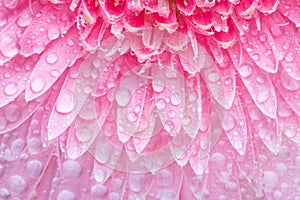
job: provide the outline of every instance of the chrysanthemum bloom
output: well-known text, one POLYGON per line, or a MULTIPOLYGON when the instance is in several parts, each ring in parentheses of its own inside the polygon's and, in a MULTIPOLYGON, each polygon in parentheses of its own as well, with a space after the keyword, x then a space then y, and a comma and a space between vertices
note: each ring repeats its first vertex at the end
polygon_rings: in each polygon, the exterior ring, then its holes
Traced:
POLYGON ((0 199, 55 199, 59 200, 88 199, 162 199, 300 199, 300 69, 300 36, 299 32, 300 18, 300 5, 297 1, 261 0, 246 1, 224 0, 157 0, 127 0, 51 0, 0 0, 0 199))

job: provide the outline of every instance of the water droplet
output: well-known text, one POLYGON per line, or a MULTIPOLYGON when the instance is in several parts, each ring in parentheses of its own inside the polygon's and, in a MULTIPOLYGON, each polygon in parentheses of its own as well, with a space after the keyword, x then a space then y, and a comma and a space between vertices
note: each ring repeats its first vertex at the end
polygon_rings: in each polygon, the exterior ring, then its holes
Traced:
POLYGON ((71 192, 67 190, 64 190, 60 192, 57 198, 57 200, 75 200, 75 195, 71 192))
POLYGON ((43 147, 42 148, 42 143, 39 139, 35 138, 30 138, 27 143, 28 149, 30 153, 35 155, 36 154, 37 154, 41 152, 43 147))
POLYGON ((260 57, 258 53, 254 53, 252 56, 252 59, 255 61, 259 61, 260 59, 260 57))
POLYGON ((74 41, 72 39, 68 39, 67 42, 68 45, 72 47, 73 45, 74 47, 74 41))
POLYGON ((121 199, 119 194, 115 192, 113 192, 109 194, 109 200, 120 200, 121 199))
POLYGON ((21 176, 17 175, 15 175, 11 176, 8 180, 8 183, 10 190, 16 193, 20 194, 26 191, 27 187, 27 183, 25 181, 21 176))
POLYGON ((261 42, 265 42, 267 38, 267 35, 264 33, 263 33, 259 35, 259 39, 261 42))
POLYGON ((88 100, 85 104, 81 109, 79 115, 82 119, 89 120, 95 119, 98 115, 100 113, 96 111, 98 111, 98 104, 95 104, 95 102, 91 100, 88 100))
POLYGON ((179 105, 182 101, 182 97, 177 93, 173 94, 172 93, 171 99, 171 103, 174 105, 179 105))
POLYGON ((262 103, 266 101, 267 101, 270 96, 270 91, 268 89, 264 89, 258 92, 257 101, 258 103, 262 103))
POLYGON ((119 106, 126 107, 124 106, 128 105, 129 102, 131 97, 130 92, 127 88, 119 88, 116 92, 115 99, 116 97, 116 102, 117 102, 119 106))
POLYGON ((279 174, 284 175, 287 171, 287 166, 283 163, 277 163, 276 166, 276 170, 279 174))
POLYGON ((9 199, 8 198, 10 195, 9 191, 5 188, 0 188, 0 197, 5 199, 9 199))
POLYGON ((297 156, 295 159, 295 163, 297 168, 300 168, 300 156, 297 156))
POLYGON ((155 105, 158 110, 163 110, 165 108, 166 104, 165 100, 160 98, 156 100, 155 105))
POLYGON ((212 164, 219 168, 223 168, 226 159, 224 155, 220 153, 214 153, 211 158, 212 164))
POLYGON ((43 89, 45 85, 45 81, 43 77, 38 76, 34 78, 31 84, 31 88, 33 92, 37 93, 41 91, 43 89))
POLYGON ((136 113, 134 112, 129 112, 127 115, 127 119, 131 122, 135 122, 136 121, 138 117, 136 113))
POLYGON ((282 35, 282 31, 280 27, 280 26, 275 25, 271 27, 271 33, 275 36, 281 36, 282 35))
POLYGON ((29 176, 33 178, 39 177, 42 173, 43 169, 42 163, 40 161, 36 160, 32 160, 28 162, 27 165, 26 169, 29 176))
POLYGON ((18 89, 18 85, 16 83, 12 82, 10 83, 9 83, 6 85, 4 90, 7 95, 12 95, 16 93, 18 89))
POLYGON ((167 169, 163 169, 159 171, 156 176, 156 181, 157 185, 162 186, 169 186, 171 185, 173 181, 173 177, 172 173, 168 170, 167 169))
POLYGON ((8 57, 12 57, 18 54, 19 52, 19 47, 18 47, 16 38, 10 35, 3 35, 0 39, 0 50, 4 56, 8 57))
POLYGON ((232 85, 233 81, 232 78, 227 78, 224 80, 224 84, 227 86, 228 86, 232 85))
POLYGON ((168 120, 167 120, 164 125, 165 130, 171 134, 171 135, 175 135, 174 130, 174 123, 172 121, 168 120))
POLYGON ((9 122, 14 122, 18 120, 21 115, 21 110, 19 106, 15 104, 13 104, 9 105, 7 108, 6 106, 5 112, 6 120, 11 121, 9 122))
POLYGON ((152 85, 154 91, 157 92, 161 92, 163 91, 165 87, 165 83, 163 79, 159 78, 153 78, 152 85))
POLYGON ((58 57, 56 53, 49 53, 46 58, 46 61, 50 64, 55 64, 53 63, 57 62, 58 57))
POLYGON ((57 39, 59 36, 60 32, 58 28, 56 27, 52 27, 48 29, 48 33, 47 34, 49 39, 52 40, 57 39))
POLYGON ((61 93, 59 98, 57 100, 56 107, 56 111, 60 113, 70 113, 75 107, 77 103, 76 97, 70 92, 63 92, 65 93, 61 93))
POLYGON ((95 185, 92 187, 90 192, 91 196, 96 197, 102 197, 102 198, 106 196, 108 192, 108 190, 104 185, 100 184, 96 185, 95 185))
POLYGON ((79 141, 83 142, 87 142, 88 141, 92 138, 93 132, 90 127, 86 126, 81 126, 77 128, 76 131, 76 135, 79 141))
POLYGON ((102 61, 100 59, 96 58, 93 62, 93 66, 96 68, 98 68, 102 65, 102 61))
POLYGON ((266 192, 272 192, 276 187, 278 182, 278 178, 276 173, 273 171, 265 171, 263 174, 263 178, 264 188, 266 192))
POLYGON ((295 53, 291 51, 290 51, 286 54, 285 59, 287 62, 293 62, 295 58, 295 53))
POLYGON ((38 42, 34 42, 33 45, 33 51, 38 54, 42 53, 45 48, 45 45, 43 41, 36 41, 38 42))
POLYGON ((295 91, 299 89, 300 87, 299 81, 297 81, 290 77, 286 71, 282 70, 281 74, 280 75, 282 85, 287 89, 291 91, 295 91))
POLYGON ((23 152, 25 145, 24 141, 21 139, 18 139, 14 140, 11 144, 11 151, 15 154, 21 154, 23 152))
POLYGON ((7 125, 7 121, 4 117, 0 117, 0 130, 1 130, 5 129, 7 125))
POLYGON ((140 192, 143 187, 144 181, 144 175, 142 174, 130 173, 128 179, 128 184, 131 190, 135 192, 140 192))
POLYGON ((225 131, 228 131, 234 128, 235 126, 236 120, 235 122, 235 117, 231 116, 233 115, 227 114, 224 119, 223 123, 223 127, 225 131))
POLYGON ((0 16, 0 27, 4 26, 7 22, 7 16, 3 13, 1 11, 0 16))
POLYGON ((71 178, 75 179, 79 177, 81 175, 81 171, 82 171, 81 167, 79 163, 73 160, 69 160, 65 161, 62 165, 62 172, 65 178, 71 178))
POLYGON ((266 76, 263 74, 261 73, 256 76, 256 81, 261 84, 264 84, 265 82, 266 76))
POLYGON ((208 76, 208 80, 212 83, 214 83, 220 80, 220 75, 217 71, 213 71, 209 73, 208 76))
POLYGON ((57 70, 53 70, 49 73, 54 77, 56 77, 60 75, 60 72, 57 70))
POLYGON ((19 19, 17 20, 17 24, 21 27, 25 27, 27 26, 31 23, 32 19, 32 16, 30 12, 29 11, 24 13, 19 17, 19 19))
POLYGON ((252 72, 252 67, 250 65, 246 64, 242 64, 238 70, 240 75, 245 78, 249 77, 252 73, 253 71, 252 72))

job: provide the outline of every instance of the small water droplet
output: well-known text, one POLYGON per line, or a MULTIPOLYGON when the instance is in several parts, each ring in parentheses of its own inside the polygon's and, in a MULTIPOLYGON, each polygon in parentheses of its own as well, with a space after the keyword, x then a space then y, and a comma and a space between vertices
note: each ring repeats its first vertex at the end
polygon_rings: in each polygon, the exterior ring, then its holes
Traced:
POLYGON ((49 39, 52 40, 57 39, 59 36, 60 32, 58 28, 56 27, 52 27, 48 29, 48 33, 47 34, 49 39))
POLYGON ((250 76, 251 75, 253 71, 252 72, 252 67, 250 65, 246 64, 242 64, 238 70, 238 71, 242 77, 246 78, 250 76))
POLYGON ((61 95, 57 100, 56 107, 56 111, 60 113, 68 113, 72 111, 75 107, 77 103, 76 100, 75 95, 72 94, 68 92, 66 92, 59 94, 61 95))
POLYGON ((30 138, 27 143, 28 149, 30 153, 35 155, 36 154, 40 153, 41 152, 43 147, 42 148, 42 143, 39 139, 35 138, 30 138))
POLYGON ((118 103, 119 106, 124 107, 127 105, 128 105, 129 102, 131 97, 130 92, 127 88, 119 88, 116 92, 115 98, 117 103, 118 103))
POLYGON ((56 77, 60 75, 60 72, 57 70, 53 70, 49 73, 54 77, 56 77))
POLYGON ((11 176, 8 180, 8 183, 10 190, 16 193, 20 194, 26 191, 27 189, 27 184, 23 178, 21 176, 17 175, 15 175, 11 176))
POLYGON ((227 86, 228 86, 232 85, 233 81, 232 78, 227 78, 224 80, 224 84, 227 86))
POLYGON ((286 54, 285 59, 287 62, 293 62, 295 58, 295 53, 291 51, 290 51, 286 54))
POLYGON ((9 191, 5 188, 0 188, 0 197, 5 199, 9 199, 8 198, 10 195, 9 191))
POLYGON ((53 63, 57 62, 58 57, 56 53, 49 53, 46 58, 46 61, 50 64, 55 64, 53 63))
POLYGON ((263 178, 264 188, 266 192, 272 192, 276 187, 278 182, 278 178, 276 173, 273 171, 265 171, 263 174, 263 178))
POLYGON ((165 130, 171 134, 171 135, 175 135, 174 132, 174 123, 172 121, 168 120, 167 120, 164 125, 165 130))
POLYGON ((252 59, 255 61, 259 61, 260 59, 260 57, 258 53, 254 53, 252 56, 252 59))
POLYGON ((37 93, 41 91, 44 87, 45 86, 45 82, 44 78, 43 78, 39 76, 38 76, 34 78, 31 84, 31 88, 33 92, 37 93))
POLYGON ((127 115, 127 119, 131 122, 135 122, 138 118, 137 114, 134 112, 129 112, 127 115))
POLYGON ((17 92, 18 88, 18 85, 16 83, 12 82, 10 83, 9 83, 6 85, 4 90, 7 95, 13 95, 17 92))
POLYGON ((220 153, 214 153, 211 157, 212 164, 219 168, 223 168, 225 164, 225 161, 226 159, 224 155, 220 153))
POLYGON ((174 94, 172 94, 171 99, 171 103, 174 105, 178 105, 182 102, 182 98, 180 94, 176 93, 174 94))

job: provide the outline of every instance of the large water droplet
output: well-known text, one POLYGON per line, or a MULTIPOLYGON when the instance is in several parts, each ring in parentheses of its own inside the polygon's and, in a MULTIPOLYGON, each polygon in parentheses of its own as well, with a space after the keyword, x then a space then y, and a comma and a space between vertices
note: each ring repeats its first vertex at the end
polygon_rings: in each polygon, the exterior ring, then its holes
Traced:
POLYGON ((27 165, 26 169, 29 176, 33 178, 39 177, 42 173, 43 169, 42 163, 40 161, 36 160, 32 160, 28 162, 27 165))
POLYGON ((5 25, 7 22, 7 17, 4 13, 0 13, 0 27, 5 25))
POLYGON ((12 95, 16 93, 18 89, 18 85, 16 83, 12 82, 10 83, 9 83, 6 85, 4 90, 7 95, 12 95))
POLYGON ((281 83, 287 90, 294 91, 298 90, 300 87, 299 81, 295 80, 289 76, 287 72, 283 70, 282 71, 280 75, 281 83))
POLYGON ((82 170, 80 164, 77 162, 73 160, 69 160, 65 161, 62 165, 62 172, 65 178, 71 178, 75 179, 79 177, 81 173, 82 170))
POLYGON ((30 12, 25 12, 25 13, 21 15, 17 21, 17 23, 20 27, 24 27, 28 26, 31 22, 32 20, 32 16, 30 12))
POLYGON ((55 64, 53 63, 57 62, 58 57, 56 53, 49 53, 46 58, 46 61, 50 64, 55 64))
POLYGON ((117 102, 119 106, 126 107, 124 106, 128 105, 129 102, 131 97, 130 92, 127 88, 119 88, 116 92, 115 99, 116 97, 116 102, 117 102))
POLYGON ((243 66, 242 64, 238 70, 240 75, 245 78, 249 77, 252 73, 253 71, 251 66, 247 64, 243 64, 243 66))
POLYGON ((235 119, 232 115, 228 114, 224 119, 223 123, 223 127, 225 131, 228 131, 234 128, 235 126, 235 119))
POLYGON ((22 153, 25 146, 25 142, 21 139, 18 139, 14 140, 11 144, 11 151, 15 154, 20 154, 22 153))
POLYGON ((43 147, 42 148, 42 143, 39 139, 35 138, 32 138, 28 140, 28 149, 31 154, 37 154, 41 152, 43 147))
POLYGON ((81 126, 77 128, 76 131, 76 135, 79 141, 84 142, 86 142, 90 140, 93 134, 93 132, 90 127, 86 126, 81 126))
POLYGON ((19 53, 19 48, 17 44, 16 38, 10 35, 3 35, 0 39, 0 50, 4 56, 8 57, 12 57, 19 53))
POLYGON ((18 120, 21 114, 21 110, 19 106, 15 104, 13 104, 9 105, 7 108, 6 106, 5 113, 6 119, 11 122, 14 122, 18 120))
POLYGON ((58 28, 56 27, 52 27, 48 29, 48 33, 47 34, 49 39, 52 40, 57 39, 59 36, 60 32, 58 28))
POLYGON ((96 185, 95 185, 92 187, 90 192, 91 196, 96 197, 102 197, 102 198, 106 196, 108 192, 108 190, 104 185, 100 184, 96 185))
POLYGON ((157 173, 156 178, 157 185, 162 186, 168 186, 172 184, 173 180, 173 176, 171 172, 166 169, 163 169, 161 170, 157 173))
POLYGON ((64 190, 60 192, 57 198, 57 200, 75 200, 75 195, 71 192, 67 190, 64 190))
POLYGON ((214 83, 220 80, 220 75, 217 71, 213 71, 209 73, 208 76, 208 80, 212 83, 214 83))
POLYGON ((8 183, 10 190, 16 193, 20 194, 26 191, 27 187, 27 183, 25 181, 21 176, 17 175, 15 175, 11 176, 8 180, 8 183))
POLYGON ((174 105, 178 105, 182 102, 182 98, 180 94, 176 93, 174 94, 172 94, 171 99, 171 103, 174 105))
POLYGON ((43 89, 45 85, 45 81, 43 77, 38 76, 34 78, 31 84, 31 88, 33 92, 37 93, 41 91, 43 89))
POLYGON ((141 174, 130 173, 130 174, 128 178, 128 184, 131 190, 135 192, 139 192, 143 188, 144 180, 144 176, 145 175, 141 174))
POLYGON ((258 92, 257 101, 258 103, 262 103, 266 101, 267 101, 270 96, 270 91, 268 89, 264 89, 258 92))
POLYGON ((8 198, 10 195, 9 191, 5 188, 0 188, 0 197, 5 199, 9 199, 8 198))
POLYGON ((163 110, 165 108, 166 104, 165 100, 161 98, 160 98, 155 101, 155 105, 158 110, 163 110))
POLYGON ((72 111, 75 107, 77 103, 76 100, 75 96, 71 93, 67 92, 63 93, 62 93, 60 97, 57 101, 56 108, 57 112, 64 113, 68 113, 72 111))
POLYGON ((161 92, 163 91, 165 87, 165 83, 163 79, 157 78, 153 78, 152 85, 154 91, 157 92, 161 92))
POLYGON ((276 187, 278 182, 278 178, 276 173, 273 171, 265 171, 263 174, 263 178, 264 188, 266 192, 272 192, 276 187))

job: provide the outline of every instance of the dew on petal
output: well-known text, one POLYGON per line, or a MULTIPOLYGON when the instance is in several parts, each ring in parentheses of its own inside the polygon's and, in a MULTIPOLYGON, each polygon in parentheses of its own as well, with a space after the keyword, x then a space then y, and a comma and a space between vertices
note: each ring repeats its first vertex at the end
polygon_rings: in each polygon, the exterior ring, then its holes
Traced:
POLYGON ((96 197, 102 197, 102 198, 106 196, 108 194, 108 190, 104 185, 100 184, 96 185, 95 185, 91 188, 90 192, 91 196, 96 197))
POLYGON ((173 178, 174 178, 172 174, 169 170, 166 169, 162 169, 164 170, 161 170, 157 173, 156 178, 157 184, 160 186, 168 186, 172 184, 173 180, 173 178))
POLYGON ((26 12, 22 14, 17 21, 17 23, 20 27, 24 27, 28 26, 31 22, 32 20, 32 16, 30 12, 26 12))
POLYGON ((165 83, 163 79, 158 78, 154 78, 152 82, 152 86, 154 91, 157 92, 161 92, 163 91, 165 87, 165 83))
POLYGON ((10 83, 9 83, 6 85, 4 90, 7 95, 13 95, 17 92, 18 88, 18 85, 16 83, 12 82, 10 83))
POLYGON ((26 191, 27 190, 27 186, 28 186, 25 180, 20 176, 18 175, 14 175, 10 177, 9 176, 8 183, 10 190, 16 193, 20 194, 26 191))
POLYGON ((57 197, 57 200, 75 200, 75 195, 71 192, 67 190, 64 190, 60 192, 57 197))
POLYGON ((46 58, 46 61, 50 64, 54 64, 56 61, 57 63, 58 57, 56 53, 49 53, 46 58))
POLYGON ((32 160, 27 163, 27 165, 26 170, 29 176, 33 178, 39 177, 42 173, 43 169, 43 166, 41 162, 37 160, 32 160))
POLYGON ((83 142, 87 142, 88 141, 92 138, 93 132, 90 127, 86 126, 82 126, 78 127, 76 131, 76 135, 79 141, 83 142))
POLYGON ((119 106, 126 107, 124 106, 128 105, 129 102, 131 97, 130 92, 127 88, 119 88, 116 92, 115 99, 116 97, 116 102, 117 102, 119 106))
POLYGON ((41 91, 42 91, 45 86, 45 82, 44 78, 43 78, 39 76, 37 77, 35 77, 31 83, 31 88, 33 92, 37 93, 41 91))
POLYGON ((62 172, 65 178, 71 178, 75 179, 79 177, 81 174, 82 169, 80 164, 77 162, 72 160, 69 160, 65 161, 62 165, 62 172))
POLYGON ((5 115, 7 120, 11 122, 15 122, 16 121, 20 118, 21 114, 21 110, 19 106, 15 104, 12 104, 8 106, 5 111, 5 115))
POLYGON ((48 29, 48 31, 47 35, 50 40, 53 40, 58 38, 60 34, 60 32, 57 27, 50 27, 52 28, 48 29))
POLYGON ((247 64, 243 64, 238 70, 238 71, 242 77, 246 78, 250 76, 253 72, 252 68, 251 66, 247 64))

